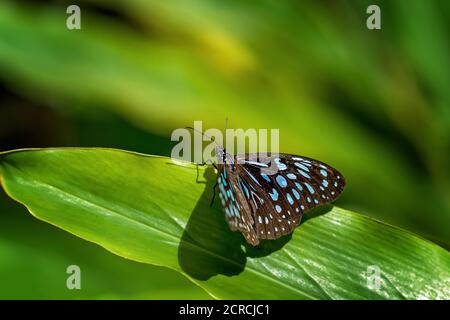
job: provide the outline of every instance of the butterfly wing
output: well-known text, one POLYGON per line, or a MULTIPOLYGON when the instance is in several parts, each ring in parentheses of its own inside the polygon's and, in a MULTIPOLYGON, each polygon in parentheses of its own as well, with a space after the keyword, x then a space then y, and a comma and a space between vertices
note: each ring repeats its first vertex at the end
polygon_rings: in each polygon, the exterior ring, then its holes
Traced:
POLYGON ((236 166, 234 165, 223 165, 219 164, 218 168, 219 172, 218 184, 219 190, 219 197, 221 201, 223 209, 225 212, 225 217, 232 231, 240 231, 244 236, 247 242, 255 246, 259 243, 258 238, 254 229, 254 222, 248 202, 245 200, 245 196, 239 187, 239 176, 235 174, 236 166))
POLYGON ((236 156, 236 168, 237 184, 248 205, 254 222, 254 229, 259 239, 276 239, 284 235, 291 233, 300 222, 303 213, 315 207, 335 200, 341 193, 345 185, 345 178, 335 169, 319 161, 309 158, 286 154, 280 154, 276 159, 260 158, 256 161, 246 159, 257 159, 251 155, 236 156), (271 164, 276 170, 275 174, 264 173, 271 164))
MULTIPOLYGON (((255 222, 254 229, 259 239, 276 239, 284 235, 291 233, 295 227, 299 224, 301 216, 294 214, 293 210, 282 202, 275 204, 271 199, 272 196, 279 197, 280 192, 275 190, 269 193, 266 188, 266 183, 263 181, 257 181, 258 168, 255 173, 251 168, 241 166, 239 176, 241 180, 241 188, 245 190, 246 199, 249 205, 253 219, 255 222), (284 211, 282 209, 284 205, 284 211), (248 194, 246 191, 248 189, 248 194)), ((267 189, 271 186, 268 182, 267 189)))

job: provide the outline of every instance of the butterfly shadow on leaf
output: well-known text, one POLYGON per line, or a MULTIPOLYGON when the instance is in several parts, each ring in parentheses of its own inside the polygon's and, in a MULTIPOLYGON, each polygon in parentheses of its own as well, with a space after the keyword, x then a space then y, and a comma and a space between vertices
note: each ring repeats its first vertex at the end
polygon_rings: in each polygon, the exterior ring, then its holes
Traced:
POLYGON ((197 176, 197 183, 206 184, 204 191, 197 203, 190 217, 183 233, 181 239, 178 249, 178 259, 180 267, 190 276, 199 280, 207 280, 211 277, 220 274, 228 276, 236 275, 243 271, 246 261, 245 253, 241 248, 242 240, 240 234, 231 232, 216 201, 211 208, 210 203, 213 196, 213 188, 217 178, 212 167, 208 167, 204 170, 199 170, 199 172, 204 172, 203 178, 197 176))
MULTIPOLYGON (((289 242, 292 237, 292 233, 274 240, 261 240, 260 244, 255 247, 250 245, 246 243, 246 255, 253 258, 262 257, 266 256, 270 254, 283 248, 283 246, 289 242)), ((300 224, 297 228, 301 228, 302 224, 311 219, 313 219, 329 212, 334 207, 331 205, 323 205, 316 208, 303 215, 300 224)))
POLYGON ((190 276, 198 280, 207 280, 216 275, 234 276, 242 272, 245 268, 247 257, 262 257, 280 249, 290 240, 291 234, 274 241, 262 241, 260 245, 256 247, 249 245, 240 233, 231 231, 224 217, 224 214, 217 198, 212 207, 210 207, 210 203, 213 196, 213 187, 217 180, 217 176, 212 167, 208 167, 204 170, 198 172, 204 172, 203 178, 197 177, 197 183, 206 184, 204 191, 197 203, 190 217, 183 233, 181 239, 178 249, 178 259, 180 267, 190 276))

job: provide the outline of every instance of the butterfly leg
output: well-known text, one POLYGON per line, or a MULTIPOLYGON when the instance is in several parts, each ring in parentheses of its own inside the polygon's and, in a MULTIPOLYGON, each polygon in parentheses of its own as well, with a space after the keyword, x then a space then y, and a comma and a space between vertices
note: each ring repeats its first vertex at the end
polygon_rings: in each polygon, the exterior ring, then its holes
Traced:
POLYGON ((217 181, 213 187, 213 195, 212 199, 210 203, 210 207, 212 207, 212 205, 213 205, 216 193, 216 187, 218 186, 218 182, 217 181))
MULTIPOLYGON (((196 165, 196 183, 203 183, 205 182, 201 182, 198 180, 199 176, 199 171, 198 166, 204 166, 208 164, 207 162, 209 161, 205 161, 205 162, 196 165)), ((209 159, 211 166, 212 164, 214 168, 218 171, 218 169, 214 162, 213 162, 210 160, 209 159)))
POLYGON ((204 166, 208 164, 212 165, 217 171, 218 169, 215 163, 210 159, 209 159, 205 161, 201 164, 198 165, 203 166, 204 166))
MULTIPOLYGON (((215 163, 210 159, 207 160, 201 164, 197 164, 197 174, 196 181, 198 184, 198 177, 199 175, 198 166, 204 166, 208 164, 211 164, 218 172, 218 169, 215 163)), ((218 182, 217 181, 213 187, 213 195, 212 199, 210 203, 210 206, 211 208, 215 199, 216 191, 216 187, 218 186, 218 182)))
MULTIPOLYGON (((199 166, 197 163, 196 168, 196 183, 200 183, 200 181, 198 180, 199 176, 199 171, 198 166, 199 166)), ((203 181, 201 183, 205 183, 203 181)))

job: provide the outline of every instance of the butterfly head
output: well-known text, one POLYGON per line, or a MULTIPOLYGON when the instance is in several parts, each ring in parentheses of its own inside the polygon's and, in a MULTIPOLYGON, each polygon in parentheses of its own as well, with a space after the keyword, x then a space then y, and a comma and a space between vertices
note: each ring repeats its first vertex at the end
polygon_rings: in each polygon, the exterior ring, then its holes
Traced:
POLYGON ((216 149, 216 156, 219 163, 220 164, 234 164, 234 158, 230 154, 226 152, 226 149, 220 146, 217 146, 216 149))
POLYGON ((226 151, 227 150, 220 146, 217 146, 216 148, 216 152, 217 160, 222 163, 225 164, 226 162, 227 155, 226 151))

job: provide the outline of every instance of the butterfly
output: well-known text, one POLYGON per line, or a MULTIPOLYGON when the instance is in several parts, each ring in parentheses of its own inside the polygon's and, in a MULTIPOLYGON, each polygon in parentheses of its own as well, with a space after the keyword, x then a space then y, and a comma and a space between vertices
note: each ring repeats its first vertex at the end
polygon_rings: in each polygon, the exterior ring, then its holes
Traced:
POLYGON ((216 147, 216 153, 218 160, 218 179, 219 195, 226 218, 232 231, 240 231, 248 243, 254 246, 258 245, 261 239, 275 239, 291 233, 299 224, 304 213, 311 209, 335 200, 342 192, 346 183, 341 173, 325 163, 306 157, 288 154, 279 154, 275 157, 268 155, 254 155, 250 154, 233 156, 227 153, 223 147, 216 147))

